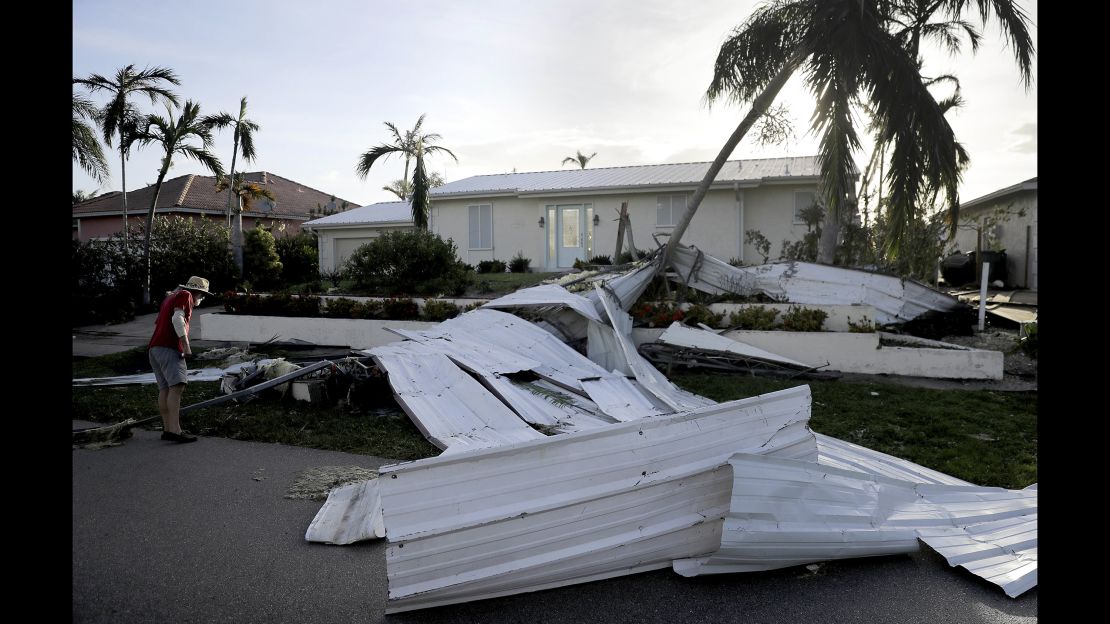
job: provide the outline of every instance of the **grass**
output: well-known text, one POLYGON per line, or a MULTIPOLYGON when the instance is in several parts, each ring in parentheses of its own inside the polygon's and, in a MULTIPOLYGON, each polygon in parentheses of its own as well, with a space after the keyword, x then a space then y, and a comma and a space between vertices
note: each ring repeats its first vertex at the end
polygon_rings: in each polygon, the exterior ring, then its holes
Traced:
MULTIPOLYGON (((1037 481, 1037 394, 975 390, 937 390, 882 383, 831 381, 810 381, 813 398, 811 425, 813 430, 917 463, 978 485, 1023 488, 1037 481)), ((229 403, 184 414, 183 423, 187 430, 205 435, 295 445, 412 461, 440 453, 392 402, 390 389, 382 382, 353 405, 313 405, 279 397, 272 390, 245 404, 229 403)), ((157 393, 153 384, 109 387, 73 387, 72 418, 107 423, 154 415, 157 393)), ((721 373, 678 372, 671 379, 685 389, 722 402, 801 385, 805 383, 721 373)), ((73 361, 74 377, 128 374, 147 371, 145 351, 138 349, 115 355, 73 361)), ((184 399, 186 406, 219 395, 217 382, 193 382, 187 388, 184 399)))
POLYGON ((533 286, 550 277, 562 274, 556 273, 535 272, 531 273, 487 273, 474 275, 475 280, 473 285, 467 290, 466 296, 477 297, 501 296, 522 288, 533 286))

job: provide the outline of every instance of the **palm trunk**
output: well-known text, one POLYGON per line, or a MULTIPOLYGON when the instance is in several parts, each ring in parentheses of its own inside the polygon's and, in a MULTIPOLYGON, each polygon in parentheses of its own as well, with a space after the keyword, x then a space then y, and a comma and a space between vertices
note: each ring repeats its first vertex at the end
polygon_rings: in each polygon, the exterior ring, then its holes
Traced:
POLYGON ((818 244, 818 251, 817 262, 821 264, 832 265, 834 260, 836 245, 840 229, 842 217, 833 210, 826 210, 823 227, 818 244))
POLYGON ((238 148, 238 141, 236 141, 233 146, 233 159, 231 165, 227 206, 226 210, 228 225, 230 227, 232 223, 232 199, 236 194, 235 183, 235 167, 238 148))
POLYGON ((143 304, 148 306, 151 302, 151 237, 156 206, 164 178, 168 171, 170 160, 170 156, 168 153, 157 178, 154 195, 147 215, 144 245, 144 263, 146 268, 146 272, 143 296, 143 304))
POLYGON ((726 161, 752 126, 765 112, 806 55, 805 51, 797 50, 767 85, 762 93, 753 101, 751 109, 732 134, 710 167, 697 189, 679 223, 675 225, 665 249, 662 261, 656 269, 656 275, 662 273, 669 264, 677 246, 709 188, 726 161))
POLYGON ((243 239, 242 220, 242 198, 238 196, 238 205, 232 223, 232 243, 234 259, 238 272, 239 280, 243 279, 244 273, 243 239))
POLYGON ((121 181, 123 205, 123 225, 124 249, 125 255, 128 251, 128 222, 127 199, 126 187, 125 164, 125 153, 122 146, 123 140, 121 136, 121 181))

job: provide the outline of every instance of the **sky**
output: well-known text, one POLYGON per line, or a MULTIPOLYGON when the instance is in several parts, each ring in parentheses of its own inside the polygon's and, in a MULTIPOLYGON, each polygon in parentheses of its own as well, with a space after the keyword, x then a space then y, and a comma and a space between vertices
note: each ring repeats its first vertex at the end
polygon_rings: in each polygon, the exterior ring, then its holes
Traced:
MULTIPOLYGON (((248 118, 262 126, 255 136, 257 157, 253 163, 237 162, 236 171, 268 171, 359 205, 397 199, 382 187, 404 176, 403 158, 379 160, 364 181, 354 170, 360 154, 391 139, 386 120, 406 131, 425 113, 423 131, 441 134, 440 142, 459 158, 433 154, 426 162, 449 182, 475 175, 562 169, 564 157, 597 152, 589 168, 713 160, 746 111, 737 105, 703 100, 719 47, 734 27, 743 23, 759 3, 753 0, 473 0, 386 1, 382 0, 178 0, 169 4, 144 0, 73 0, 73 76, 112 75, 127 65, 171 67, 180 77, 179 97, 199 102, 202 114, 227 112, 238 115, 240 97, 248 96, 248 118)), ((963 202, 1037 176, 1037 75, 1028 89, 1022 84, 1011 50, 991 21, 976 55, 967 46, 959 58, 938 50, 926 50, 923 75, 956 74, 967 105, 948 116, 956 135, 972 156, 959 193, 963 202)), ((817 155, 819 142, 808 130, 815 101, 796 75, 775 100, 788 106, 797 134, 787 143, 763 147, 746 137, 731 159, 817 155)), ((160 160, 156 145, 132 152, 126 170, 129 190, 155 183, 160 160)), ((73 165, 73 191, 120 191, 119 153, 109 154, 111 178, 101 185, 73 165)), ((228 170, 232 154, 232 132, 217 133, 212 150, 228 170)), ((207 173, 199 164, 177 157, 167 177, 207 173)), ((1037 43, 1037 0, 1017 0, 1030 16, 1033 41, 1037 43)), ((141 112, 165 114, 164 106, 136 99, 141 112)), ((870 154, 867 145, 854 156, 861 170, 870 154)), ((107 96, 93 93, 94 102, 103 103, 107 96)))

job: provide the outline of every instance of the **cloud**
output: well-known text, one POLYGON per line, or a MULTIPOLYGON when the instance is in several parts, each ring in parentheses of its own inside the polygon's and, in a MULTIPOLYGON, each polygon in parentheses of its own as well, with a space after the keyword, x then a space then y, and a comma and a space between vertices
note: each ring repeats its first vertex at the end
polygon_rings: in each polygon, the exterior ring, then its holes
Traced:
POLYGON ((1016 135, 1021 138, 1011 147, 1011 150, 1022 153, 1037 153, 1037 122, 1029 122, 1012 131, 1011 134, 1016 135))

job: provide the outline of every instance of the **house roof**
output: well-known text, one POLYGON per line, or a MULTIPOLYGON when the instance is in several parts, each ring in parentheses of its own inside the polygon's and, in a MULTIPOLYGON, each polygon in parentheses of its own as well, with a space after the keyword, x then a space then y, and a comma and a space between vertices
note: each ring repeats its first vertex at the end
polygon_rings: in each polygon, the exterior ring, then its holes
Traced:
POLYGON ((1037 191, 1037 176, 1028 180, 1019 183, 993 192, 961 204, 961 209, 971 208, 1006 196, 1024 191, 1037 191))
MULTIPOLYGON (((431 189, 432 198, 487 194, 522 194, 670 186, 695 185, 701 182, 712 163, 708 162, 683 163, 517 173, 472 176, 431 189)), ((715 179, 715 184, 758 183, 776 180, 796 180, 800 178, 817 178, 820 173, 818 158, 814 156, 734 160, 727 161, 715 179)))
MULTIPOLYGON (((262 202, 257 202, 243 214, 277 217, 309 217, 309 211, 320 205, 327 206, 332 200, 332 195, 268 172, 249 172, 244 174, 244 180, 258 184, 274 193, 276 201, 272 211, 260 210, 262 202)), ((224 212, 227 204, 227 192, 215 192, 216 177, 212 176, 184 175, 164 181, 158 199, 157 210, 200 210, 208 212, 224 212)), ((77 217, 84 215, 122 213, 122 192, 113 191, 72 206, 72 216, 77 217)), ((147 212, 153 197, 154 184, 146 187, 128 192, 128 212, 147 212)), ((335 197, 335 203, 340 206, 344 200, 335 197)))
POLYGON ((394 223, 412 224, 411 201, 397 201, 395 202, 381 202, 353 209, 305 222, 301 227, 334 227, 354 225, 394 223))

